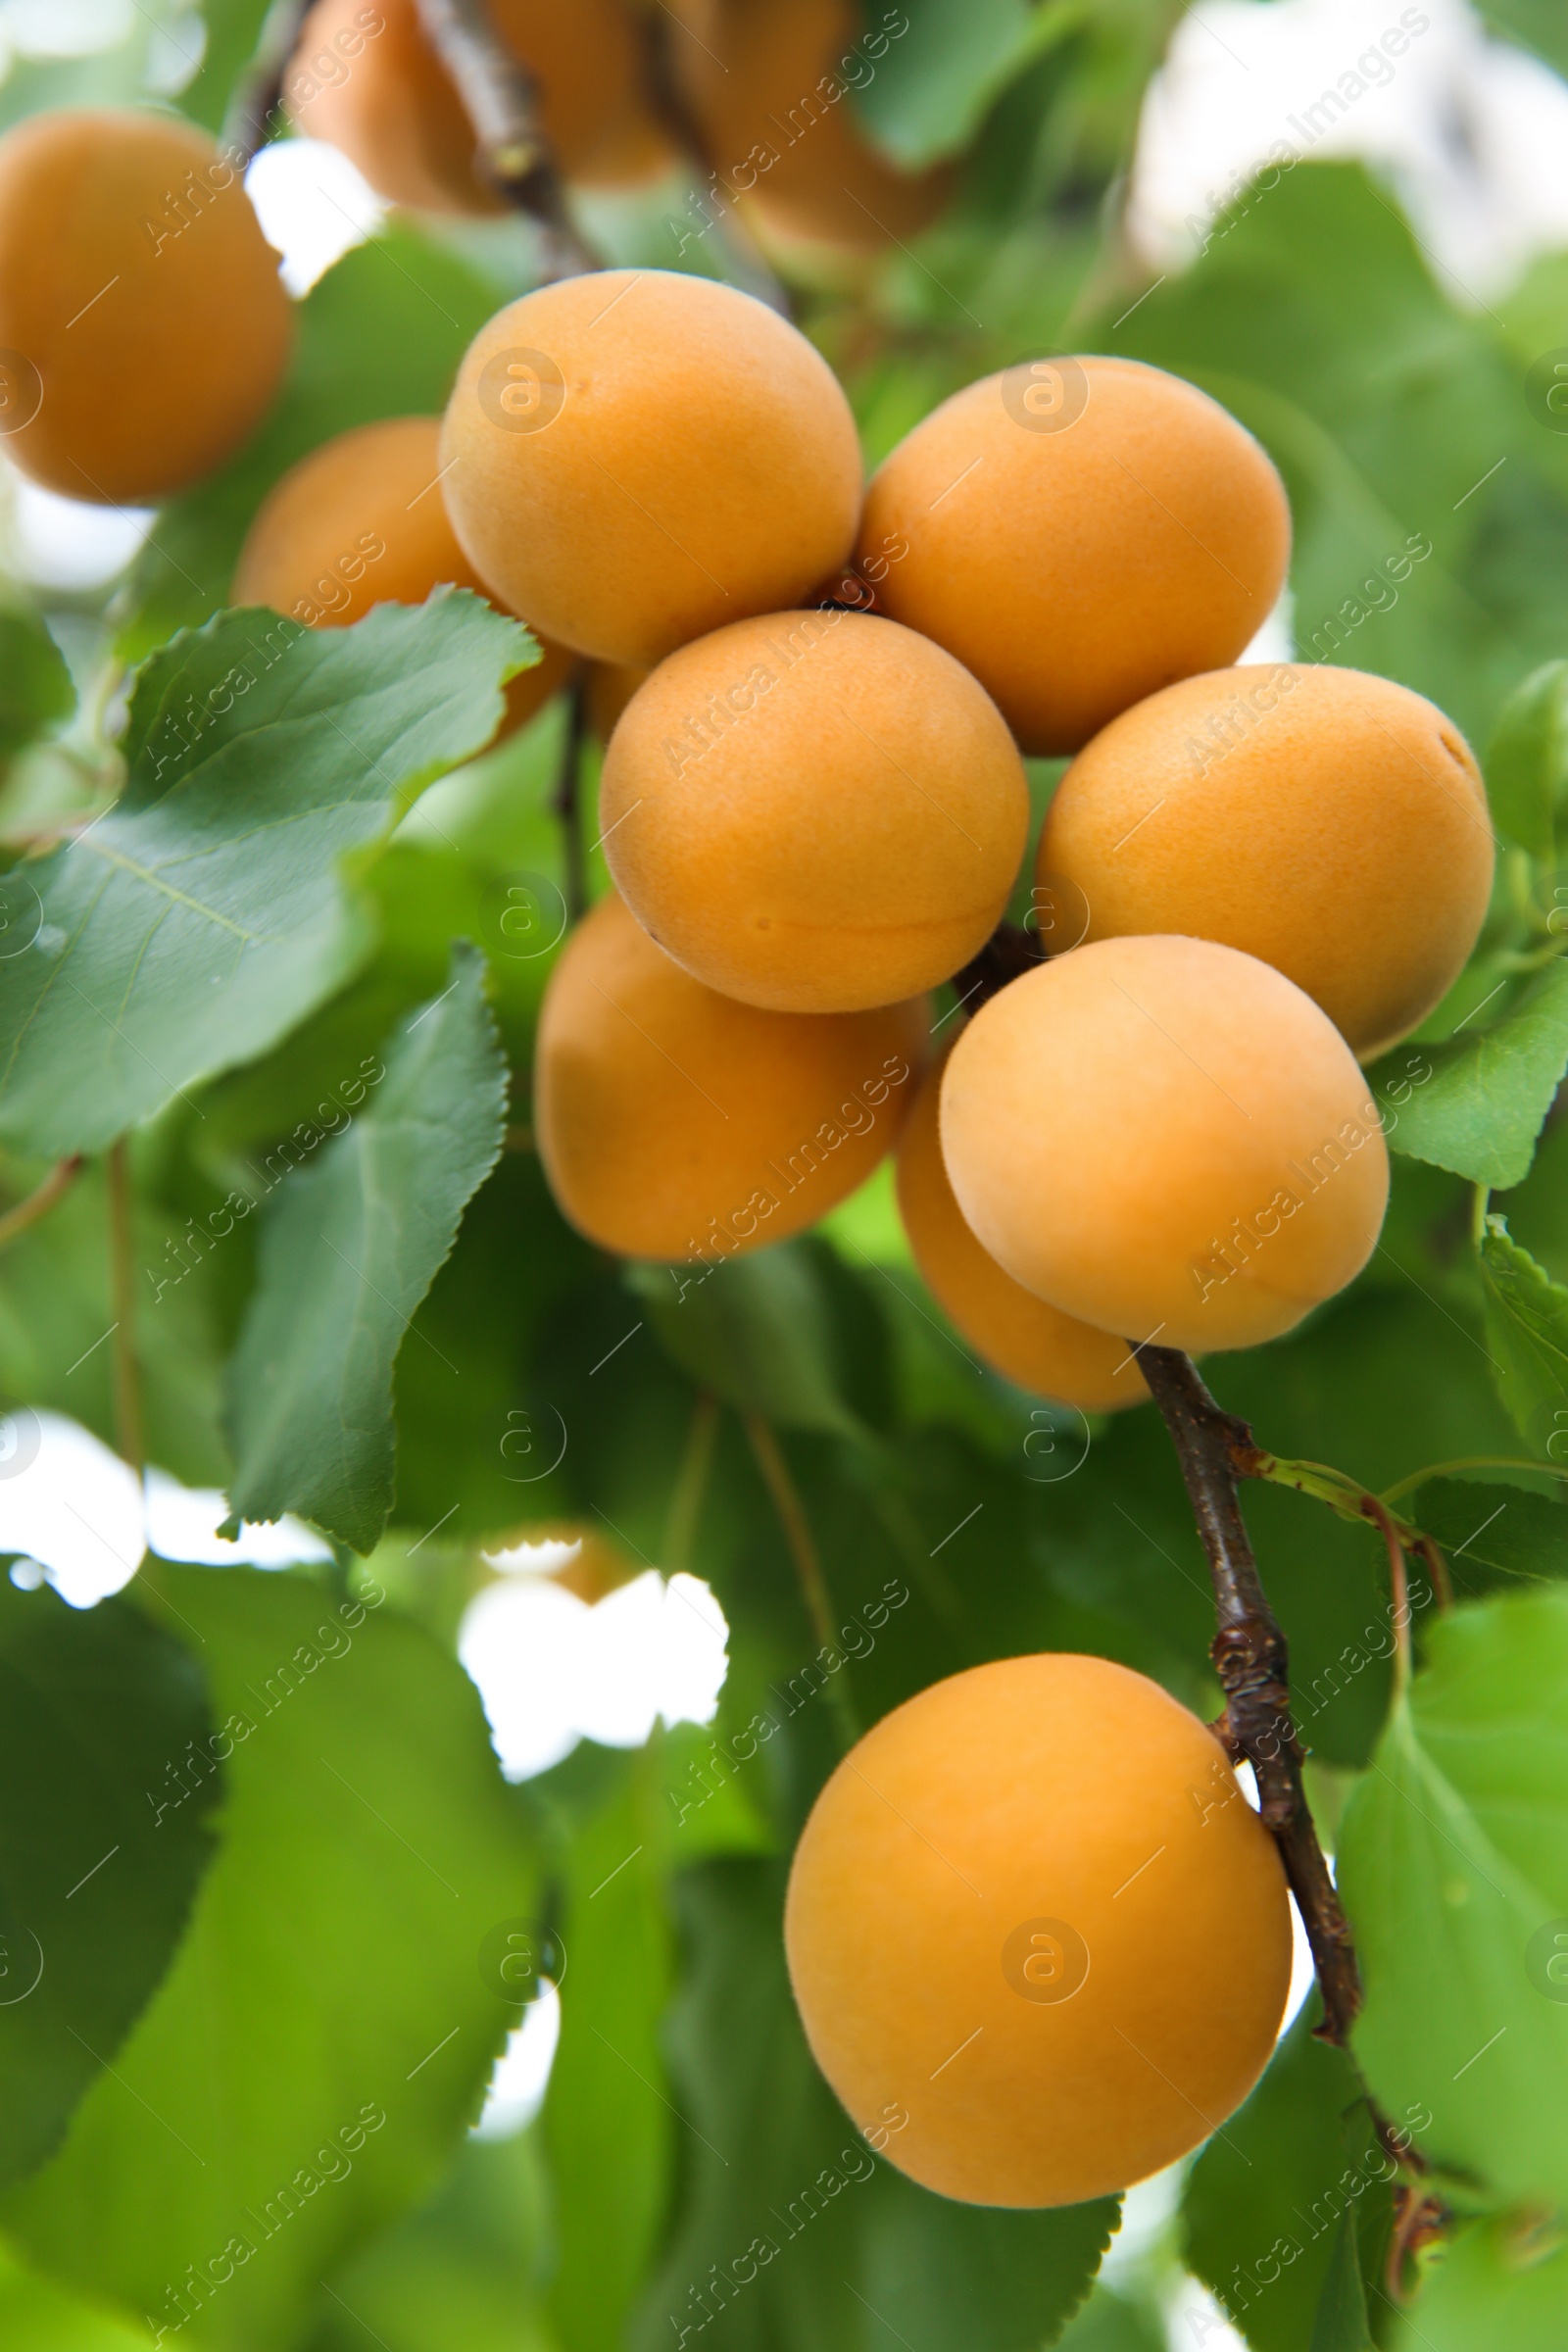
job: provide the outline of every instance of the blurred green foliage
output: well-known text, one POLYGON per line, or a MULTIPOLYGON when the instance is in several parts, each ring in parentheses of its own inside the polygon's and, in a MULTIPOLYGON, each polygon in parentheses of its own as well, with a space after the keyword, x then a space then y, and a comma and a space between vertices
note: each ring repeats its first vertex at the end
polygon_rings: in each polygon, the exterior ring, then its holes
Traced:
MULTIPOLYGON (((562 709, 485 753, 520 632, 461 598, 311 643, 310 678, 213 725, 192 778, 154 773, 156 725, 226 672, 257 614, 221 618, 235 553, 261 498, 296 458, 354 423, 441 406, 466 340, 537 262, 529 230, 396 218, 304 298, 294 369, 272 415, 223 473, 167 506, 130 576, 105 596, 8 587, 0 616, 0 821, 8 927, 37 900, 74 951, 83 1012, 0 965, 7 1205, 78 1150, 91 1157, 61 1203, 0 1258, 0 1396, 116 1434, 104 1146, 128 1127, 143 1418, 154 1462, 256 1508, 301 1508, 339 1540, 331 1566, 277 1574, 149 1564, 126 1598, 69 1622, 51 1595, 3 1591, 0 1670, 18 1696, 1 1747, 0 1930, 25 1925, 43 1868, 125 1825, 123 1865, 49 2013, 2 2008, 0 2331, 9 2352, 120 2352, 172 2331, 230 2352, 632 2352, 703 2339, 717 2352, 1155 2352, 1183 2258, 1257 2352, 1552 2350, 1564 2340, 1563 2018, 1524 1955, 1561 1908, 1568 1439, 1568 1011, 1556 958, 1568 613, 1568 438, 1543 428, 1528 371, 1568 340, 1568 255, 1548 256, 1490 304, 1456 302, 1383 179, 1354 163, 1303 163, 1240 194, 1192 268, 1157 275, 1130 248, 1122 216, 1138 110, 1180 9, 1167 0, 904 0, 909 26, 854 106, 887 156, 956 163, 953 206, 915 245, 793 286, 795 313, 846 381, 871 464, 954 388, 1023 356, 1087 347, 1168 367, 1214 393, 1260 437, 1292 492, 1295 643, 1430 693, 1490 755, 1505 858, 1477 959, 1417 1039, 1374 1072, 1399 1152, 1384 1243, 1359 1283, 1280 1344, 1206 1368, 1265 1445, 1386 1489, 1454 1554, 1455 1613, 1415 1590, 1413 1681, 1396 1692, 1387 1560, 1377 1536, 1280 1487, 1250 1491, 1246 1509, 1291 1649, 1297 1716, 1341 1840, 1369 1995, 1355 2055, 1464 2222, 1430 2253, 1408 2314, 1387 2292, 1388 2189, 1356 2066, 1295 2025, 1254 2095, 1190 2168, 1179 2222, 1098 2288, 1116 2201, 1037 2216, 944 2206, 879 2161, 816 2077, 787 1994, 778 1931, 784 1859, 837 1752, 836 1712, 868 1723, 947 1672, 1036 1647, 1102 1652, 1216 1711, 1204 1559, 1164 1432, 1148 1409, 1102 1423, 1042 1405, 974 1362, 918 1282, 882 1175, 814 1234, 694 1283, 607 1260, 560 1219, 527 1133, 533 1026, 559 939, 519 954, 499 921, 514 887, 563 908, 562 709), (498 1540, 566 1526, 711 1585, 730 1626, 718 1715, 505 1786, 452 1642, 498 1540), (486 1938, 519 1920, 564 1946, 560 2044, 541 2113, 508 2139, 468 2137, 497 2049, 521 2016, 484 1973, 486 1938), (258 980, 202 923, 181 935, 122 864, 109 905, 80 906, 47 824, 97 816, 129 767, 106 839, 145 871, 199 834, 213 905, 267 908, 274 958, 258 980), (821 1561, 835 1635, 823 1644, 753 1441, 770 1430, 821 1561), (395 1102, 338 1137, 323 1107, 398 1036, 427 1041, 395 1102), (214 1222, 307 1126, 320 1149, 265 1215, 214 1222), (204 1754, 180 1832, 149 1834, 136 1788, 204 1754), (119 997, 147 955, 174 956, 154 1027, 120 1036, 119 997), (349 1272, 306 1249, 329 1197, 349 1272), (113 725, 136 662, 128 736, 113 725)), ((0 114, 144 96, 156 18, 144 10, 116 48, 12 66, 0 114)), ((258 0, 208 0, 205 58, 174 103, 217 128, 262 28, 258 0)), ((674 185, 593 217, 612 256, 675 266, 674 185)), ((1492 24, 1568 66, 1556 0, 1494 0, 1492 24)), ((603 888, 588 750, 579 847, 603 888)), ((715 235, 686 266, 757 270, 715 235)), ((1037 821, 1058 771, 1034 765, 1037 821)))

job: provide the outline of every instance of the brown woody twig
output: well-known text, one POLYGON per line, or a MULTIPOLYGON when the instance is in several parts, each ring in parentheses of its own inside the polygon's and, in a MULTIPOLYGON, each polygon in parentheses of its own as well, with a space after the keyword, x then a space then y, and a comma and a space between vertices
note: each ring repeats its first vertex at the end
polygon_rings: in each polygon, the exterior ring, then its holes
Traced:
POLYGON ((1302 1753, 1291 1714, 1286 1639, 1268 1604, 1240 1508, 1237 1485, 1260 1457, 1248 1424, 1218 1407, 1189 1358, 1179 1350, 1129 1343, 1171 1434, 1210 1567, 1219 1626, 1210 1651, 1227 1702, 1225 1721, 1229 1743, 1253 1765, 1263 1821, 1276 1840, 1313 1953, 1323 2005, 1319 2036, 1344 2047, 1360 2005, 1361 1988, 1348 1928, 1315 1832, 1302 1786, 1302 1753))
POLYGON ((951 982, 966 1014, 972 1015, 1004 987, 1046 959, 1036 937, 1025 929, 1004 922, 972 959, 954 976, 951 982))
POLYGON ((486 0, 416 0, 421 26, 461 97, 474 131, 478 170, 508 206, 535 220, 544 232, 541 274, 546 283, 596 270, 602 265, 569 217, 554 153, 542 126, 536 82, 524 64, 498 36, 486 0))
POLYGON ((587 865, 579 802, 580 778, 587 720, 586 675, 579 671, 566 690, 566 716, 565 733, 553 800, 553 809, 562 827, 564 882, 564 895, 568 922, 577 923, 586 911, 588 901, 587 865))
POLYGON ((222 145, 237 168, 249 163, 283 125, 282 95, 285 76, 299 41, 312 0, 274 0, 265 20, 254 58, 237 86, 223 125, 222 145))

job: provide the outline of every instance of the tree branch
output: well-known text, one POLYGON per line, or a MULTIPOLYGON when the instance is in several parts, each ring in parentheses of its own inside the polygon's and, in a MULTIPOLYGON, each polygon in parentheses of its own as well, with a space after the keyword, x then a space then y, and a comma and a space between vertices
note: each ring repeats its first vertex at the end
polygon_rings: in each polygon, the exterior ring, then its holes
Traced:
POLYGON ((1172 1437, 1210 1567, 1219 1626, 1210 1652, 1227 1700, 1225 1729, 1229 1741, 1254 1768, 1263 1821, 1276 1840, 1313 1953, 1324 2011, 1319 2037, 1345 2047, 1361 2000, 1361 1988, 1348 1928, 1315 1832, 1302 1786, 1302 1754, 1290 1709, 1287 1643, 1263 1590, 1238 1500, 1237 1479, 1253 1474, 1260 1454, 1248 1424, 1218 1407, 1189 1358, 1178 1350, 1129 1343, 1172 1437))
POLYGON ((951 981, 967 1014, 976 1012, 1004 987, 1046 959, 1035 936, 1022 928, 1004 921, 974 957, 954 976, 951 981))
POLYGON ((567 687, 565 731, 552 807, 563 830, 564 899, 568 923, 577 923, 586 911, 588 903, 588 877, 579 801, 580 778, 587 720, 587 678, 581 670, 567 687))
POLYGON ((80 1154, 60 1161, 31 1193, 0 1216, 0 1249, 4 1249, 49 1212, 68 1190, 81 1168, 82 1162, 80 1154))
POLYGON ((145 1464, 139 1370, 134 1338, 135 1280, 128 1151, 123 1136, 110 1147, 106 1159, 111 1301, 116 1318, 113 1328, 113 1381, 116 1436, 120 1454, 140 1477, 145 1464))
POLYGON ((221 143, 241 165, 249 163, 281 125, 283 82, 297 46, 312 0, 274 0, 265 20, 254 58, 235 89, 223 125, 221 143))
POLYGON ((544 233, 541 276, 547 282, 591 271, 603 266, 570 220, 555 156, 542 126, 535 78, 498 35, 486 0, 416 0, 421 27, 459 93, 474 130, 478 171, 510 208, 537 221, 544 233))
MULTIPOLYGON (((780 1522, 797 1574, 806 1610, 819 1648, 830 1650, 836 1645, 832 1604, 815 1543, 801 1499, 770 1422, 759 1413, 745 1416, 745 1431, 780 1522)), ((860 1738, 860 1727, 841 1665, 840 1676, 829 1684, 829 1704, 838 1728, 841 1750, 847 1753, 860 1738)))

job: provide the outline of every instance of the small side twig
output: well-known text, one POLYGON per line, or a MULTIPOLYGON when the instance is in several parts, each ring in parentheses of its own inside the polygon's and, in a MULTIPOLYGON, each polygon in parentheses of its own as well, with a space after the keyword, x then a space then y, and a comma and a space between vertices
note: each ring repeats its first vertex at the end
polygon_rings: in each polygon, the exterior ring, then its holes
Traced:
POLYGON ((1287 1642, 1263 1590, 1240 1507, 1236 1483, 1258 1453, 1247 1424, 1219 1408, 1189 1358, 1178 1350, 1129 1343, 1171 1434, 1210 1568, 1219 1627, 1210 1651, 1227 1702, 1227 1740, 1252 1764, 1263 1821, 1275 1838, 1311 1947, 1324 2008, 1319 2037, 1345 2047, 1362 1999, 1350 1932, 1315 1833, 1302 1783, 1302 1753, 1291 1713, 1287 1642))
POLYGON ((544 232, 541 275, 546 282, 598 270, 601 263, 570 219, 554 154, 542 126, 536 82, 526 68, 498 35, 486 0, 416 0, 421 27, 459 93, 474 130, 478 170, 509 207, 534 220, 544 232))
POLYGON ((113 1375, 115 1421, 118 1448, 123 1459, 140 1475, 145 1463, 139 1371, 134 1333, 135 1287, 130 1184, 127 1145, 123 1136, 111 1146, 106 1158, 111 1303, 116 1319, 113 1329, 113 1375))
POLYGON ((587 858, 584 845, 579 797, 582 759, 587 730, 587 694, 585 674, 579 672, 565 691, 566 714, 565 732, 552 807, 562 828, 564 874, 564 898, 568 922, 577 923, 586 911, 588 901, 587 858))
POLYGON ((70 1188, 82 1166, 82 1157, 78 1154, 60 1161, 31 1193, 0 1216, 0 1250, 4 1249, 46 1215, 70 1188))
POLYGON ((282 93, 289 65, 297 48, 312 0, 274 0, 264 21, 257 48, 249 67, 238 83, 223 125, 221 145, 238 168, 248 163, 283 126, 282 93))
MULTIPOLYGON (((831 1648, 835 1642, 832 1605, 817 1549, 802 1503, 773 1429, 764 1416, 747 1415, 746 1434, 773 1502, 795 1566, 807 1611, 819 1648, 831 1648)), ((842 1671, 829 1682, 829 1700, 838 1726, 841 1746, 846 1753, 860 1738, 860 1726, 842 1671)))
POLYGON ((644 94, 656 119, 661 122, 681 155, 707 176, 710 188, 723 187, 724 197, 715 197, 723 223, 722 234, 748 282, 747 290, 788 318, 794 316, 790 293, 773 269, 735 204, 737 191, 722 176, 697 116, 684 97, 671 52, 671 29, 683 29, 668 10, 649 10, 641 18, 638 28, 642 43, 642 80, 644 94))

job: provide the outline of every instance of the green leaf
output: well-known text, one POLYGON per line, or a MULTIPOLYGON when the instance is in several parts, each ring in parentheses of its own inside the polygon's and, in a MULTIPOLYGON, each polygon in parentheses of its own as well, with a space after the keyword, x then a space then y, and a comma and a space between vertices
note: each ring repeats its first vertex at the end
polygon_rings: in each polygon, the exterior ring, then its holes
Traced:
POLYGON ((406 798, 485 742, 502 713, 501 683, 528 660, 527 634, 469 593, 438 591, 423 608, 379 607, 353 628, 312 633, 262 611, 226 614, 151 658, 138 678, 126 745, 130 780, 119 805, 80 836, 24 870, 40 925, 31 946, 11 960, 0 1021, 0 1138, 45 1158, 100 1148, 202 1079, 265 1052, 346 979, 368 943, 337 874, 344 854, 384 836, 406 798))
POLYGON ((202 0, 201 15, 207 32, 199 70, 175 100, 181 112, 216 134, 222 125, 235 85, 254 54, 268 12, 268 0, 202 0))
POLYGON ((497 306, 496 290, 456 256, 410 229, 394 228, 348 253, 328 270, 299 306, 296 350, 284 390, 267 419, 226 468, 166 506, 124 594, 127 611, 118 647, 123 659, 135 661, 178 628, 198 626, 228 601, 230 579, 244 535, 263 498, 288 466, 341 431, 384 417, 441 412, 466 346, 497 306))
POLYGON ((213 1777, 186 1785, 189 1750, 208 1746, 209 1725, 202 1677, 186 1647, 122 1599, 111 1599, 86 1612, 74 1611, 47 1589, 25 1594, 4 1580, 0 1594, 0 2188, 24 2178, 53 2152, 87 2085, 116 2052, 169 1966, 215 1841, 209 1817, 219 1788, 213 1777))
POLYGON ((463 943, 453 950, 451 986, 402 1023, 385 1050, 385 1074, 359 1116, 280 1190, 262 1226, 258 1283, 231 1371, 231 1419, 236 1467, 229 1497, 235 1518, 270 1521, 296 1510, 363 1553, 370 1550, 386 1526, 394 1494, 393 1367, 407 1325, 452 1250, 464 1209, 500 1155, 508 1077, 483 993, 483 958, 463 943))
POLYGON ((902 10, 884 12, 884 24, 902 15, 907 29, 894 35, 854 97, 856 108, 874 140, 895 162, 913 170, 957 153, 968 143, 995 98, 1026 63, 1075 27, 1087 10, 1061 1, 1032 9, 1026 0, 906 0, 902 10))
POLYGON ((632 2352, 662 2352, 686 2328, 710 2329, 713 2352, 770 2352, 775 2344, 809 2344, 815 2352, 877 2352, 901 2337, 910 2352, 1031 2352, 1054 2342, 1087 2289, 1116 2221, 1113 2198, 1049 2212, 1008 2212, 949 2203, 919 2188, 877 2159, 827 2091, 808 2053, 787 1985, 780 1929, 782 1871, 767 1861, 720 1861, 682 1874, 676 1890, 691 1962, 669 2028, 673 2101, 685 2124, 686 2182, 665 2263, 630 2334, 632 2352))
POLYGON ((0 609, 0 760, 9 759, 55 723, 69 716, 76 705, 75 689, 62 653, 40 617, 24 611, 0 609))
POLYGON ((0 2242, 0 2337, 9 2352, 148 2352, 148 2331, 139 2320, 132 2326, 83 2302, 27 2269, 10 2248, 0 2242))
POLYGON ((1392 2215, 1392 2166, 1377 2145, 1354 2068, 1343 2052, 1316 2039, 1311 2030, 1322 2011, 1315 1994, 1298 2016, 1250 2098, 1202 2149, 1189 2178, 1182 2207, 1188 2263, 1216 2294, 1254 2352, 1321 2352, 1315 2327, 1336 2272, 1342 2238, 1348 2228, 1353 2253, 1358 2220, 1371 2250, 1378 2250, 1392 2215))
POLYGON ((378 1609, 378 1587, 347 1599, 298 1576, 157 1566, 146 1574, 172 1620, 201 1649, 225 1756, 224 1837, 173 1966, 115 2065, 87 2093, 60 2155, 3 2202, 0 2220, 34 2264, 69 2285, 172 2328, 199 2308, 201 2340, 229 2352, 271 2352, 297 2341, 329 2270, 431 2186, 470 2121, 511 2014, 480 1974, 480 1950, 493 1928, 535 1908, 533 1869, 520 1815, 500 1779, 472 1686, 419 1630, 378 1609))
POLYGON ((1475 2222, 1432 2255, 1415 2308, 1401 2319, 1392 2338, 1392 2352, 1561 2352, 1568 2300, 1568 2248, 1559 2220, 1523 2216, 1475 2222))
MULTIPOLYGON (((0 1395, 70 1415, 110 1445, 115 1445, 114 1351, 105 1339, 115 1322, 106 1187, 100 1165, 81 1170, 63 1200, 0 1255, 0 1395)), ((148 1458, 194 1487, 220 1487, 229 1459, 220 1427, 221 1344, 214 1308, 212 1268, 178 1214, 164 1209, 138 1188, 131 1212, 137 1355, 148 1458)), ((231 1222, 223 1250, 239 1249, 231 1222)))
POLYGON ((1353 2212, 1347 2211, 1335 2235, 1310 2343, 1310 2352, 1373 2352, 1357 2245, 1357 2233, 1353 2212))
POLYGON ((1133 2303, 1100 2281, 1059 2339, 1059 2352, 1167 2352, 1168 2337, 1157 2312, 1133 2303))
POLYGON ((542 2302, 553 2249, 550 2240, 552 2183, 535 2130, 501 2142, 466 2142, 447 2178, 427 2202, 370 2244, 328 2287, 327 2318, 310 2341, 310 2352, 368 2352, 377 2338, 386 2352, 561 2352, 542 2302))
POLYGON ((1550 1281, 1543 1268, 1508 1236, 1504 1218, 1490 1215, 1479 1252, 1485 1297, 1485 1326, 1499 1394, 1522 1434, 1534 1450, 1555 1460, 1568 1456, 1568 1290, 1550 1281))
POLYGON ((1533 49, 1563 74, 1568 74, 1568 29, 1555 0, 1485 0, 1480 13, 1491 25, 1507 38, 1533 49))
POLYGON ((1352 1792, 1342 1828, 1339 1877, 1361 1963, 1367 2002, 1354 2030, 1354 2051, 1376 2100, 1418 2132, 1427 2158, 1495 2202, 1568 2198, 1568 2104, 1543 2090, 1562 2079, 1568 2060, 1568 1984, 1557 1984, 1568 1945, 1568 1593, 1554 1591, 1466 1606, 1428 1628, 1429 1665, 1396 1706, 1369 1772, 1352 1792))
POLYGON ((1391 1148, 1497 1190, 1513 1187, 1528 1175, 1538 1138, 1568 1064, 1568 960, 1553 961, 1493 1026, 1434 1047, 1404 1045, 1372 1066, 1367 1075, 1375 1096, 1392 1113, 1386 1131, 1391 1148))
POLYGON ((969 2352, 1029 2352, 1053 2342, 1086 2292, 1117 2220, 1117 2200, 1109 2198, 1048 2212, 1014 2212, 958 2204, 933 2195, 895 2172, 880 2175, 864 2248, 862 2341, 868 2352, 883 2352, 889 2328, 915 2352, 949 2352, 959 2343, 969 2352))
POLYGON ((853 1436, 861 1426, 841 1396, 834 1362, 830 1310, 819 1263, 810 1245, 797 1241, 703 1268, 629 1266, 625 1277, 668 1354, 700 1384, 743 1414, 756 1414, 783 1425, 853 1436))
POLYGON ((637 1784, 647 1778, 641 1755, 623 1775, 612 1802, 597 1809, 571 1838, 563 1875, 561 1932, 567 1956, 561 2037, 543 2117, 543 2130, 560 2204, 557 2262, 548 2304, 561 2337, 575 2352, 620 2352, 630 2312, 657 2252, 669 2195, 674 2138, 685 2134, 670 2109, 659 2035, 673 1965, 668 1912, 637 1784))
POLYGON ((1503 707, 1485 760, 1488 796, 1496 824, 1515 842, 1547 868, 1555 865, 1555 824, 1557 811, 1568 800, 1568 661, 1557 661, 1539 667, 1518 686, 1503 707))
POLYGON ((1416 1525, 1435 1538, 1445 1550, 1455 1589, 1465 1595, 1478 1595, 1499 1585, 1544 1584, 1568 1578, 1568 1509, 1554 1497, 1509 1485, 1439 1477, 1422 1484, 1402 1508, 1416 1525))

